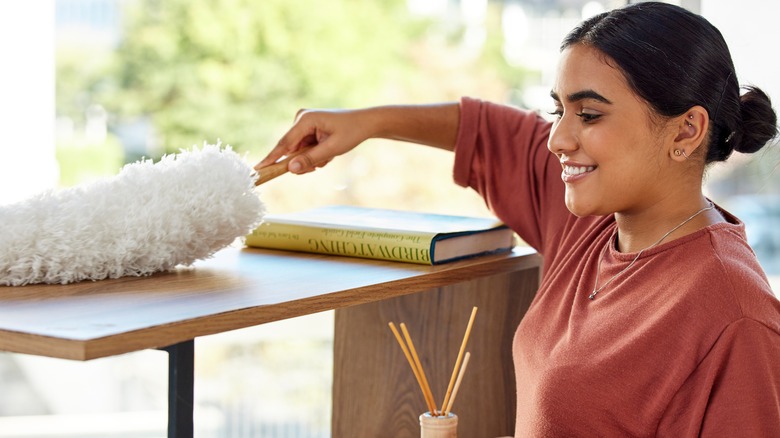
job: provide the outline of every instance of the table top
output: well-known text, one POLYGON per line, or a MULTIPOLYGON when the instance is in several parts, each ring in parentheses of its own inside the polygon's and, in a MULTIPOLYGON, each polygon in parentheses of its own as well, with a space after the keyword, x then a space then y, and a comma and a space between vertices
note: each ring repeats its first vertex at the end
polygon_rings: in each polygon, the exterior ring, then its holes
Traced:
POLYGON ((384 299, 487 276, 538 267, 541 260, 531 248, 517 247, 510 253, 485 256, 434 266, 248 248, 229 247, 219 252, 213 257, 173 271, 145 277, 128 277, 63 285, 32 285, 17 287, 0 286, 0 350, 76 360, 86 360, 171 345, 199 337, 280 320, 384 299))

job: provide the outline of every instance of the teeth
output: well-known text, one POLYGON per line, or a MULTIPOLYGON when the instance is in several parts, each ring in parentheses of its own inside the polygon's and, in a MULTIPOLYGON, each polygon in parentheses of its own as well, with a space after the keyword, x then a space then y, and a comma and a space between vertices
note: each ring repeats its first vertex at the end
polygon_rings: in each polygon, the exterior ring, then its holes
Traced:
POLYGON ((595 168, 595 166, 577 166, 579 167, 571 166, 564 166, 564 173, 568 175, 578 175, 584 173, 593 171, 595 168))

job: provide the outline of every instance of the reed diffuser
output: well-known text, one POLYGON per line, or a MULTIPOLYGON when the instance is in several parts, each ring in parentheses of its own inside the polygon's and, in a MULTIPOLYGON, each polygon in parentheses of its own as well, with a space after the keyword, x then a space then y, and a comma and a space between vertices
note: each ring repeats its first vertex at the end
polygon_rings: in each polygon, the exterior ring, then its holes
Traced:
POLYGON ((470 352, 465 351, 478 307, 473 307, 447 389, 441 408, 438 409, 414 344, 404 323, 400 324, 402 336, 392 321, 388 324, 402 350, 421 389, 428 411, 420 415, 421 438, 457 438, 457 431, 458 417, 451 410, 470 359, 470 352))

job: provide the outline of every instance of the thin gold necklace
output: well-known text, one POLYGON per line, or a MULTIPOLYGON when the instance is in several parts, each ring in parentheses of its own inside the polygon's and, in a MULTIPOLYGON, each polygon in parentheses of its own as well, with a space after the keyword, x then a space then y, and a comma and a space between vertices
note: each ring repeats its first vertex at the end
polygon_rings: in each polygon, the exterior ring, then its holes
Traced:
POLYGON ((705 211, 713 209, 714 205, 710 202, 708 206, 701 209, 666 233, 659 239, 651 245, 639 251, 630 263, 626 267, 610 278, 600 287, 598 286, 601 264, 608 248, 617 232, 617 228, 613 233, 602 250, 598 260, 596 281, 595 281, 593 290, 588 297, 590 300, 594 300, 596 295, 605 288, 617 277, 622 274, 633 266, 643 252, 656 246, 672 233, 692 220, 697 216, 705 211))

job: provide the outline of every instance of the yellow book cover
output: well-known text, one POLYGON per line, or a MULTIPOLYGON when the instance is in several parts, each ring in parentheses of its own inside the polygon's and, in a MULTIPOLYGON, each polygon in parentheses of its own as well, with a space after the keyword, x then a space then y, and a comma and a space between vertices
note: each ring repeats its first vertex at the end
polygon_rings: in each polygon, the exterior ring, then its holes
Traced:
POLYGON ((513 231, 495 218, 472 217, 350 206, 328 206, 294 213, 267 215, 262 224, 246 237, 246 246, 356 257, 432 265, 478 255, 510 250, 515 244, 513 231))

